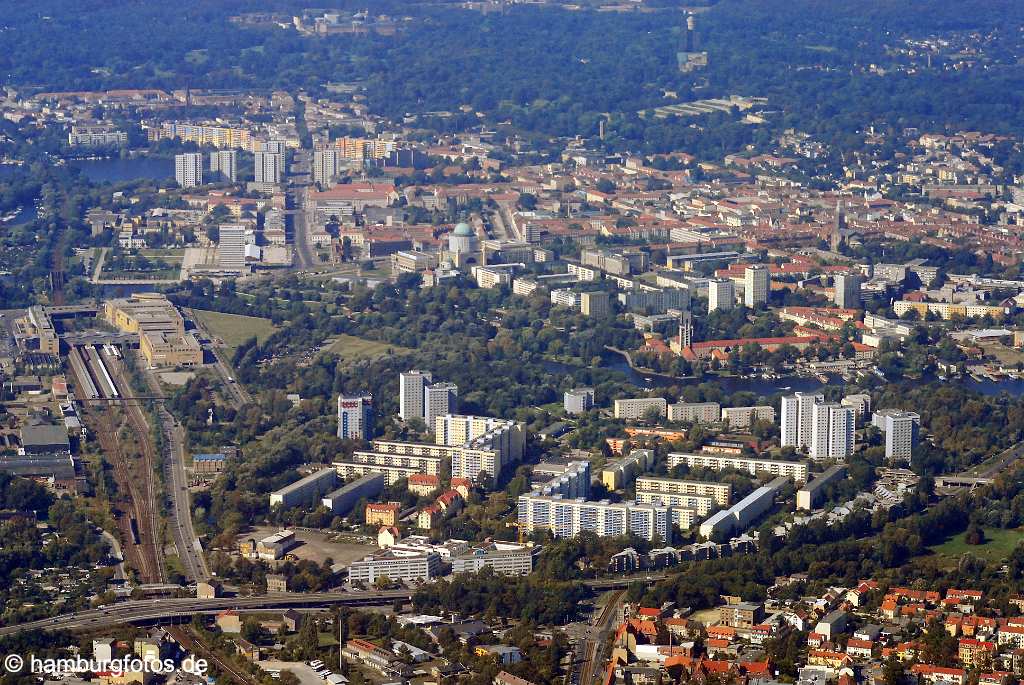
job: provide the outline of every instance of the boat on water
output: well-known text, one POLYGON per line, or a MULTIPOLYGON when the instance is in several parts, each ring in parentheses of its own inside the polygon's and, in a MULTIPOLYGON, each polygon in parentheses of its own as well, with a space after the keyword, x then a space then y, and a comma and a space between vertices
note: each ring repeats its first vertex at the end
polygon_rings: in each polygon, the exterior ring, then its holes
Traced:
POLYGON ((14 219, 24 210, 24 206, 19 206, 7 214, 0 216, 0 223, 8 223, 14 219))

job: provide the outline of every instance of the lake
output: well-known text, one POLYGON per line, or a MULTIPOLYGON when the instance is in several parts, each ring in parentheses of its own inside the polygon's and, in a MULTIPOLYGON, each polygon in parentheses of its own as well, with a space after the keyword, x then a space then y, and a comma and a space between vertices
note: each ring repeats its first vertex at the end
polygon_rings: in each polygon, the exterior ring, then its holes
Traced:
POLYGON ((137 156, 139 157, 72 160, 68 162, 69 166, 80 169, 84 175, 91 181, 101 183, 105 182, 114 183, 140 179, 155 180, 174 179, 174 158, 163 157, 137 156))
POLYGON ((15 226, 29 223, 35 220, 38 214, 37 209, 34 203, 30 203, 23 206, 19 212, 12 218, 10 220, 4 221, 0 225, 7 226, 15 226))
MULTIPOLYGON (((607 352, 602 356, 602 368, 622 372, 629 382, 639 387, 658 388, 692 385, 702 382, 718 384, 727 395, 743 391, 766 397, 777 394, 789 394, 795 392, 813 392, 828 386, 841 386, 845 384, 840 376, 829 374, 827 384, 812 376, 786 376, 774 379, 706 376, 701 382, 694 379, 676 379, 655 375, 645 375, 630 368, 624 358, 618 354, 607 352)), ((1004 392, 1012 396, 1024 396, 1024 381, 1007 379, 999 382, 988 380, 976 381, 969 376, 947 382, 957 383, 968 389, 984 395, 998 395, 1004 392)), ((577 371, 580 367, 559 362, 547 361, 544 366, 549 370, 556 373, 577 371)), ((937 381, 937 377, 929 376, 920 381, 926 383, 937 381)))

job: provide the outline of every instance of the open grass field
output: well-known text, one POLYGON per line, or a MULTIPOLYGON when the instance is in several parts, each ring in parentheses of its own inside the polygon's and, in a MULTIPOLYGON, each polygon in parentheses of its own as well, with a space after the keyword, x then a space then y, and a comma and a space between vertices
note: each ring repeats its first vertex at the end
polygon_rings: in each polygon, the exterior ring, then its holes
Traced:
POLYGON ((342 334, 335 337, 334 341, 325 351, 339 356, 346 360, 372 359, 377 357, 411 352, 411 349, 378 341, 365 339, 348 335, 342 334))
POLYGON ((243 342, 255 336, 259 342, 262 342, 275 332, 276 328, 269 319, 201 310, 191 310, 201 326, 207 330, 210 334, 223 340, 226 346, 232 350, 236 348, 243 342))
POLYGON ((930 551, 936 555, 947 558, 954 564, 964 553, 969 553, 974 556, 987 561, 999 561, 1007 558, 1013 550, 1019 543, 1024 542, 1024 531, 1017 529, 1009 530, 993 528, 985 528, 985 543, 981 545, 966 545, 964 533, 959 533, 947 539, 940 544, 929 547, 930 551))
POLYGON ((984 350, 986 355, 994 357, 1002 366, 1012 367, 1019 363, 1024 363, 1024 351, 1009 347, 996 340, 983 342, 978 345, 984 350))

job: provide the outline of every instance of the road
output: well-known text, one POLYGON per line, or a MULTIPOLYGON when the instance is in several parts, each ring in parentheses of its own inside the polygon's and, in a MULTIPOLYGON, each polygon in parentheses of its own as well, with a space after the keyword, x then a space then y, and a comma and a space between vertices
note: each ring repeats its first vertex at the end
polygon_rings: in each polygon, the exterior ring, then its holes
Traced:
POLYGON ((243 406, 252 402, 251 395, 239 384, 235 380, 232 372, 227 362, 224 361, 221 355, 221 351, 211 344, 209 348, 215 359, 213 366, 221 380, 224 389, 229 399, 236 410, 240 410, 243 406))
POLYGON ((525 239, 518 234, 511 216, 512 211, 507 203, 499 202, 497 210, 491 215, 494 219, 495 237, 502 239, 518 241, 525 239))
POLYGON ((297 150, 294 154, 293 162, 287 184, 287 197, 290 208, 287 212, 292 221, 292 232, 295 251, 295 263, 297 268, 302 269, 313 267, 319 262, 310 240, 311 211, 308 205, 308 195, 310 180, 310 172, 312 152, 308 150, 297 150))
POLYGON ((198 613, 215 613, 228 609, 276 609, 292 607, 340 605, 358 606, 389 605, 396 599, 411 600, 412 592, 407 590, 386 591, 366 591, 310 593, 281 593, 250 597, 232 597, 208 599, 187 598, 183 599, 166 598, 130 601, 95 609, 90 609, 17 625, 0 627, 0 636, 16 634, 30 630, 78 629, 100 627, 107 627, 112 624, 157 621, 186 618, 198 613))
POLYGON ((186 575, 190 580, 201 581, 208 580, 211 575, 207 566, 201 544, 195 532, 191 514, 191 507, 185 463, 184 444, 184 430, 161 403, 155 409, 164 436, 164 463, 165 481, 171 503, 171 509, 168 516, 178 554, 186 575))
MULTIPOLYGON (((17 625, 0 627, 0 636, 19 633, 28 630, 79 629, 114 623, 151 622, 165 622, 199 613, 214 613, 226 609, 269 609, 331 605, 367 606, 391 604, 395 599, 411 600, 413 592, 407 590, 324 592, 318 593, 281 593, 250 597, 229 597, 209 599, 185 598, 166 598, 128 601, 97 609, 90 609, 17 625)), ((602 635, 619 615, 619 609, 611 604, 620 605, 626 593, 619 591, 613 594, 604 606, 592 628, 592 641, 604 643, 602 635)), ((599 590, 636 581, 655 582, 664 576, 652 576, 584 582, 592 589, 599 590)))
POLYGON ((1008 470, 1015 462, 1024 457, 1024 442, 1015 445, 1005 450, 994 457, 959 475, 966 477, 977 478, 995 478, 1001 473, 1008 470))
MULTIPOLYGON (((204 344, 204 350, 209 351, 214 359, 212 367, 220 379, 222 387, 227 398, 233 405, 236 411, 240 410, 243 406, 252 402, 251 395, 239 384, 235 381, 233 373, 229 365, 223 358, 220 351, 214 343, 204 344)), ((184 309, 185 312, 195 328, 202 333, 202 337, 214 341, 214 336, 202 326, 199 320, 191 309, 184 309)))

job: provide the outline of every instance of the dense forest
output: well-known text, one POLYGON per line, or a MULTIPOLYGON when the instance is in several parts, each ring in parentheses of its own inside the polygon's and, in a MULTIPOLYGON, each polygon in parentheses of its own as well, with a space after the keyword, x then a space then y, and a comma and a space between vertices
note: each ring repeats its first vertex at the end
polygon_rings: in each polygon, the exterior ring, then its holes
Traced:
POLYGON ((363 83, 372 109, 388 117, 456 110, 463 104, 522 129, 557 135, 595 135, 600 118, 610 115, 607 142, 610 147, 689 148, 718 155, 765 139, 766 131, 724 118, 693 128, 689 121, 645 120, 637 112, 669 102, 735 94, 768 97, 775 127, 795 126, 843 147, 861 144, 855 134, 869 124, 884 127, 966 128, 1020 133, 1022 67, 1012 57, 1020 37, 1004 29, 1024 22, 1024 7, 1010 0, 957 2, 942 0, 911 4, 884 0, 862 3, 763 0, 725 0, 698 16, 699 47, 710 54, 707 69, 684 75, 675 67, 685 15, 672 7, 648 13, 571 12, 552 7, 516 6, 501 14, 486 14, 423 4, 375 3, 374 11, 408 17, 397 36, 308 38, 291 29, 244 27, 229 22, 230 15, 247 11, 302 12, 297 2, 188 1, 174 5, 146 2, 125 7, 93 2, 87 10, 67 0, 50 0, 9 9, 0 66, 12 85, 37 90, 131 87, 281 88, 319 93, 327 80, 363 83), (939 55, 930 70, 893 51, 906 38, 950 37, 983 38, 978 64, 950 68, 957 56, 939 55))

